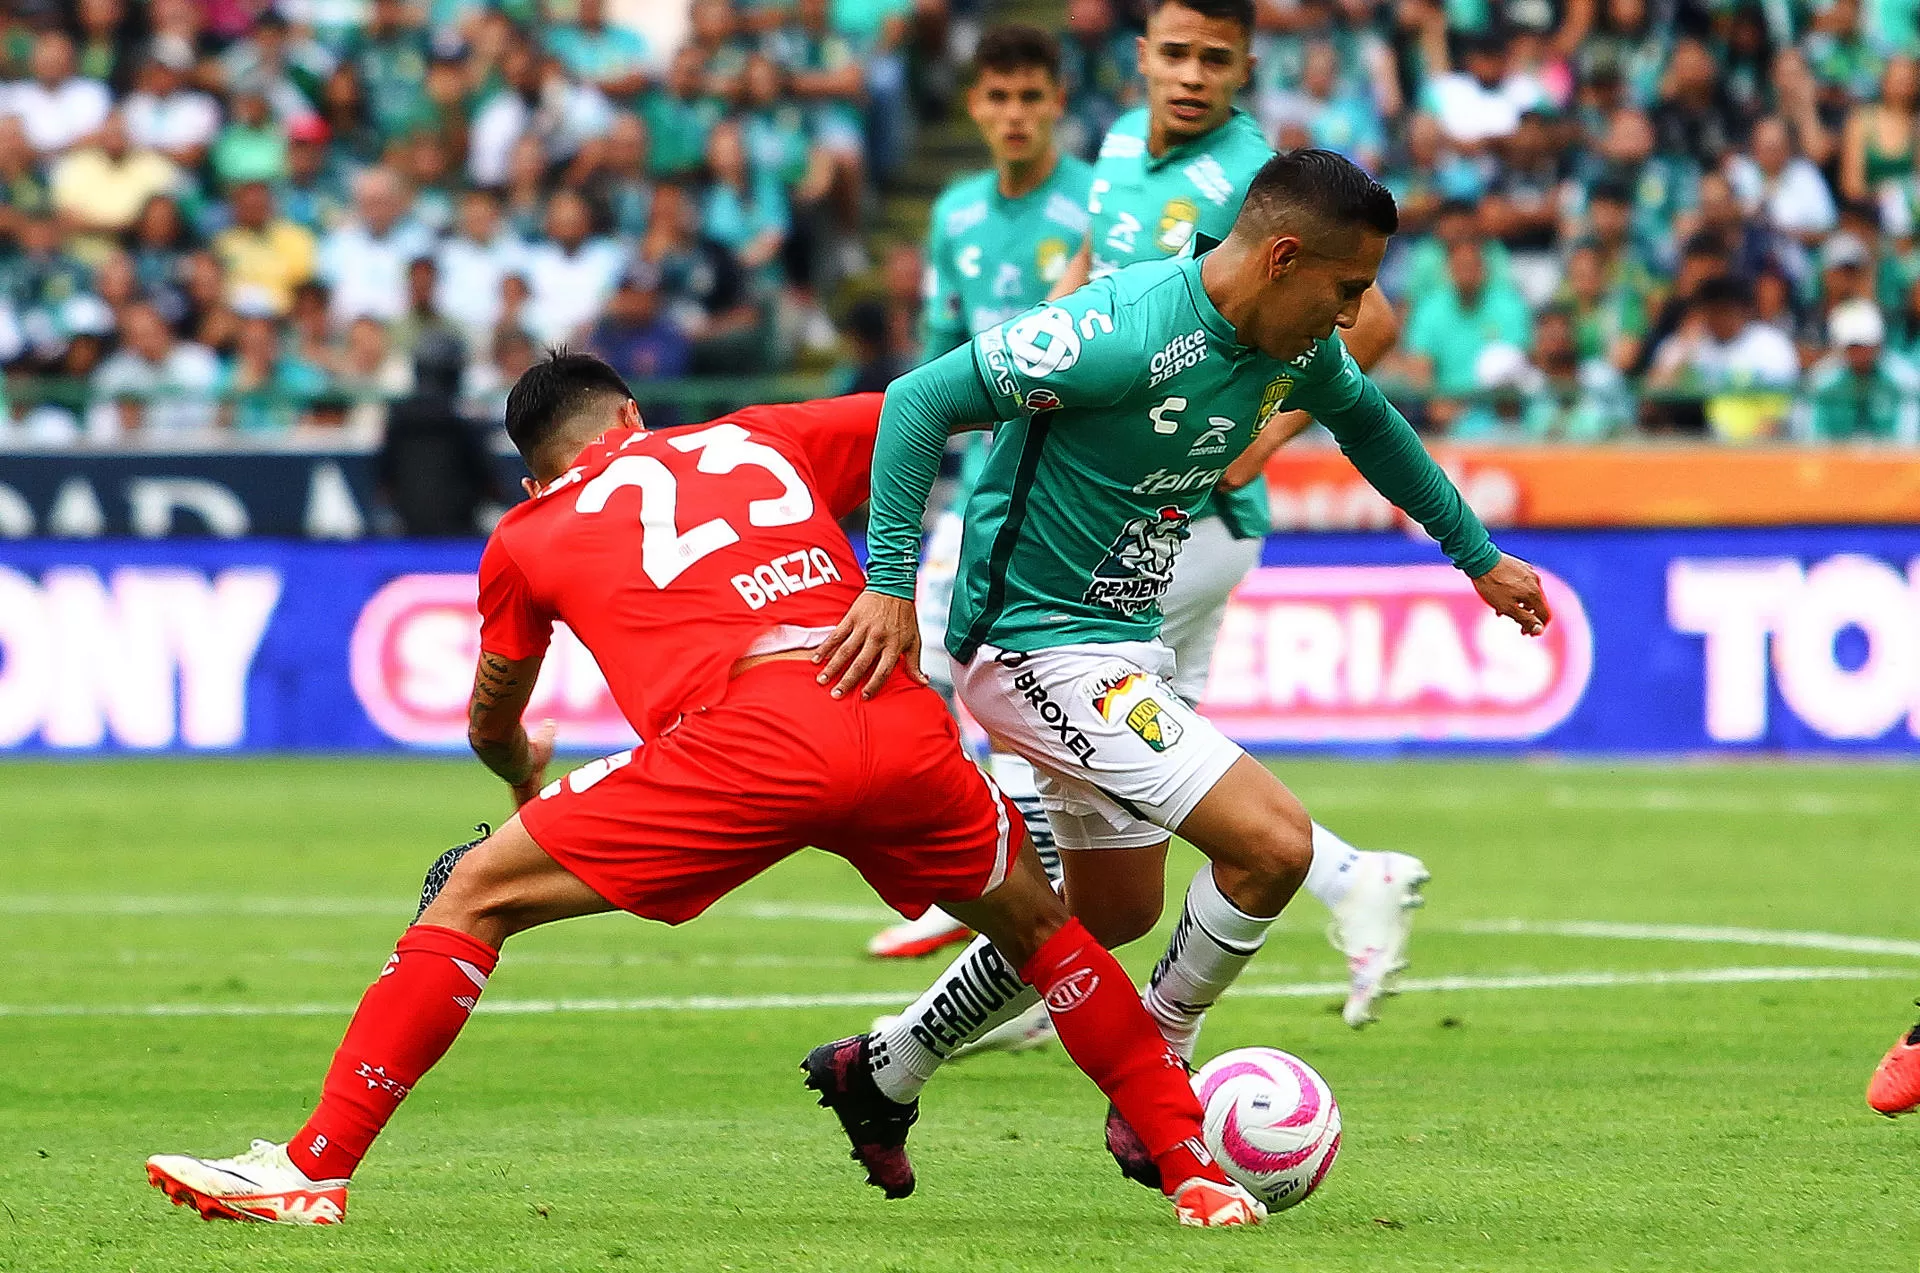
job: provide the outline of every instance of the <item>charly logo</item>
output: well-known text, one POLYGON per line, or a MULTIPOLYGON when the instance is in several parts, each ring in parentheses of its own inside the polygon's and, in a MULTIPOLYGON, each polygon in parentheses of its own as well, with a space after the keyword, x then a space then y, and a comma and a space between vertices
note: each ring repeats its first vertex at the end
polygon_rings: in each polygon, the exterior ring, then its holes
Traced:
POLYGON ((1110 547, 1108 556, 1096 569, 1082 598, 1085 603, 1110 608, 1128 616, 1140 614, 1156 603, 1167 590, 1181 546, 1190 533, 1190 515, 1177 506, 1165 506, 1152 515, 1129 519, 1110 547))

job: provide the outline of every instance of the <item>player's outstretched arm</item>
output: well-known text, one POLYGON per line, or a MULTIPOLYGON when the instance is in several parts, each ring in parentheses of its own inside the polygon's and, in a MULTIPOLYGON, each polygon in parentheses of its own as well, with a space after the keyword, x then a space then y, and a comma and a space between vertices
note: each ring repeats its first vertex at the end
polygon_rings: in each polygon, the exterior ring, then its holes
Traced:
POLYGON ((1511 618, 1529 635, 1541 634, 1552 617, 1536 572, 1525 562, 1502 553, 1451 480, 1427 452, 1410 425, 1370 379, 1349 363, 1334 381, 1296 404, 1305 407, 1333 433, 1345 454, 1372 486, 1424 527, 1439 542, 1453 564, 1473 579, 1482 598, 1497 612, 1511 618))
POLYGON ((1075 291, 1089 281, 1091 268, 1091 234, 1085 237, 1079 249, 1069 260, 1061 277, 1049 291, 1048 300, 1057 300, 1075 291))
POLYGON ((966 346, 950 352, 896 380, 887 390, 880 416, 872 466, 867 589, 815 654, 821 684, 833 683, 836 698, 864 682, 864 697, 875 694, 898 664, 917 680, 925 681, 918 664, 919 641, 914 596, 926 504, 950 435, 982 426, 997 414, 966 346))

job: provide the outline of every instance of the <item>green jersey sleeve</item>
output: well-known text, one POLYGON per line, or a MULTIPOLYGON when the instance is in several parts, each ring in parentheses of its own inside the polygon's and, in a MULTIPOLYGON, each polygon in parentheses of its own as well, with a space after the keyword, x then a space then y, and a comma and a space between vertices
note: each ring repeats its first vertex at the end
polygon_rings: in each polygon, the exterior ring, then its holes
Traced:
POLYGON ((868 588, 903 599, 913 599, 926 505, 951 434, 993 418, 994 409, 968 352, 957 349, 896 379, 887 389, 880 415, 871 472, 870 493, 868 588))
POLYGON ((1407 421, 1355 363, 1338 338, 1319 343, 1284 407, 1307 410, 1334 435, 1345 455, 1373 487, 1420 524, 1440 544, 1454 565, 1472 578, 1488 572, 1501 556, 1484 526, 1439 465, 1432 459, 1407 421))
POLYGON ((1133 333, 1138 324, 1116 328, 1114 318, 1115 293, 1103 278, 1058 301, 1041 305, 978 335, 971 344, 976 368, 995 409, 994 420, 1005 421, 1065 407, 1080 410, 1110 406, 1122 399, 1147 372, 1147 362, 1133 333))

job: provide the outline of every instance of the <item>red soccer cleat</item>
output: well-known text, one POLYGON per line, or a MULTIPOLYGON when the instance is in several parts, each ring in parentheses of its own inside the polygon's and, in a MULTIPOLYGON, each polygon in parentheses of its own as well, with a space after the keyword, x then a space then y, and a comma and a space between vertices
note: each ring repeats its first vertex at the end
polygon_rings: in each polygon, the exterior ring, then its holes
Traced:
POLYGON ((1920 1023, 1916 1025, 1896 1042, 1881 1061, 1870 1081, 1867 1093, 1868 1104, 1876 1111, 1889 1117, 1912 1112, 1920 1107, 1920 1023))

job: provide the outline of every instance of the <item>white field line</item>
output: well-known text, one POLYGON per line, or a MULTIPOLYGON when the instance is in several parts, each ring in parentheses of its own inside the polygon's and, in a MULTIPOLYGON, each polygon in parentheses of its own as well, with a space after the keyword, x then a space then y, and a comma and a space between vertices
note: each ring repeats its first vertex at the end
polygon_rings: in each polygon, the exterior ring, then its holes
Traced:
MULTIPOLYGON (((1783 790, 1764 793, 1699 790, 1668 786, 1591 790, 1568 785, 1554 785, 1537 794, 1543 804, 1554 809, 1644 813, 1711 813, 1715 814, 1825 816, 1885 814, 1896 808, 1886 796, 1845 794, 1828 791, 1783 790)), ((1385 786, 1328 786, 1311 788, 1306 797, 1310 810, 1324 807, 1375 808, 1389 797, 1394 807, 1483 811, 1486 797, 1478 792, 1444 788, 1414 788, 1385 795, 1385 786)))
MULTIPOLYGON (((1500 991, 1872 980, 1910 977, 1910 970, 1866 967, 1729 967, 1725 968, 1628 973, 1600 972, 1411 978, 1400 983, 1401 993, 1500 991)), ((754 1011, 898 1006, 912 999, 917 989, 834 994, 563 999, 482 999, 477 1011, 501 1015, 541 1015, 565 1013, 606 1013, 754 1011)), ((137 1005, 0 1005, 0 1017, 272 1017, 345 1016, 354 1009, 352 1003, 259 1004, 172 1003, 137 1005)), ((1255 983, 1234 987, 1233 995, 1268 998, 1318 998, 1342 995, 1348 990, 1345 982, 1255 983)))
POLYGON ((1591 921, 1542 922, 1513 919, 1463 923, 1441 929, 1465 934, 1546 936, 1611 940, 1746 945, 1916 958, 1920 958, 1920 941, 1817 932, 1720 926, 1626 923, 1591 921))
MULTIPOLYGON (((0 894, 0 915, 21 916, 343 917, 368 916, 407 920, 417 899, 411 895, 388 898, 325 897, 61 894, 0 894)), ((785 903, 730 903, 712 912, 717 917, 775 921, 882 923, 899 920, 899 915, 881 905, 785 903)))

